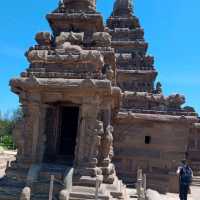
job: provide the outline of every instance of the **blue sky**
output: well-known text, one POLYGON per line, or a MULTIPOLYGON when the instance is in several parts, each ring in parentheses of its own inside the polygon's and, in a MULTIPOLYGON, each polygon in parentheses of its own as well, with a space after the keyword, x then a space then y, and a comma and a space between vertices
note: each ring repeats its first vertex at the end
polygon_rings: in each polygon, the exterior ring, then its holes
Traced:
MULTIPOLYGON (((156 66, 159 73, 158 80, 162 82, 165 95, 178 92, 185 95, 187 100, 187 105, 194 106, 199 113, 200 113, 200 43, 200 11, 199 13, 200 4, 200 0, 166 0, 135 0, 135 13, 140 19, 141 24, 145 31, 145 38, 149 43, 149 54, 155 56, 156 66)), ((24 55, 26 50, 35 43, 34 39, 35 33, 42 31, 49 31, 49 27, 45 17, 46 14, 54 9, 57 5, 58 0, 22 0, 18 1, 2 1, 0 9, 0 19, 1 24, 0 39, 0 110, 5 113, 14 109, 18 106, 18 99, 15 95, 11 93, 8 84, 10 79, 19 75, 24 69, 28 67, 28 63, 24 55)), ((113 3, 113 0, 97 0, 97 10, 102 12, 105 20, 110 15, 113 3)))

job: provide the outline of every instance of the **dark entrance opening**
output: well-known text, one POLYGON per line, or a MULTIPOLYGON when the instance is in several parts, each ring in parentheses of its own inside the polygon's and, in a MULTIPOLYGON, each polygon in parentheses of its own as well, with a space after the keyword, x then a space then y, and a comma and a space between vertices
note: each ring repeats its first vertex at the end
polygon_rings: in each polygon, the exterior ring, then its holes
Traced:
POLYGON ((73 106, 58 105, 54 105, 50 106, 47 110, 46 117, 46 129, 45 133, 47 138, 45 148, 46 146, 44 158, 44 162, 65 164, 69 165, 73 165, 74 158, 75 154, 76 139, 77 135, 79 119, 79 107, 73 106))
POLYGON ((76 143, 77 132, 78 126, 79 108, 77 107, 61 107, 60 120, 60 135, 58 139, 58 145, 57 152, 59 157, 62 157, 69 162, 74 160, 74 156, 76 143))

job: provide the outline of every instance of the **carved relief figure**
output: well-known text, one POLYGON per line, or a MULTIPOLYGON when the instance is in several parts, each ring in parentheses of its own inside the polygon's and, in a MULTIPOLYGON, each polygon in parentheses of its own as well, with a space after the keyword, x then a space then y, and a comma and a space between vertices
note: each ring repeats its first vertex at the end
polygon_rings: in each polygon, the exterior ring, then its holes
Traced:
POLYGON ((108 165, 113 156, 113 138, 112 131, 113 133, 113 128, 110 124, 106 129, 104 134, 103 135, 101 139, 101 150, 100 148, 101 155, 100 160, 102 164, 108 165))

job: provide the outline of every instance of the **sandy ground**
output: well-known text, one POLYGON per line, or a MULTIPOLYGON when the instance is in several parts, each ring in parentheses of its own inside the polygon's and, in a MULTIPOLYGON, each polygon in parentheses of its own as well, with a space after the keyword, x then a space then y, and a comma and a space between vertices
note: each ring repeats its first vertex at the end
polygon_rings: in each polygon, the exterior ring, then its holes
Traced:
MULTIPOLYGON (((200 187, 193 187, 195 186, 191 187, 191 193, 188 197, 188 200, 200 200, 200 187)), ((179 200, 179 195, 177 194, 169 193, 165 195, 161 195, 162 198, 160 199, 165 200, 179 200)))
POLYGON ((15 160, 15 158, 16 152, 14 151, 5 151, 2 153, 0 153, 0 178, 2 178, 5 174, 5 170, 7 163, 7 161, 11 161, 15 160))
MULTIPOLYGON (((178 194, 170 193, 165 194, 167 195, 160 194, 157 192, 153 190, 151 190, 151 196, 150 194, 151 198, 149 199, 156 200, 179 200, 179 196, 178 194)), ((191 193, 188 197, 188 200, 200 200, 200 187, 196 187, 195 186, 191 187, 191 193)), ((133 194, 133 197, 136 193, 136 190, 134 189, 130 189, 129 187, 128 192, 128 194, 132 196, 133 194)))

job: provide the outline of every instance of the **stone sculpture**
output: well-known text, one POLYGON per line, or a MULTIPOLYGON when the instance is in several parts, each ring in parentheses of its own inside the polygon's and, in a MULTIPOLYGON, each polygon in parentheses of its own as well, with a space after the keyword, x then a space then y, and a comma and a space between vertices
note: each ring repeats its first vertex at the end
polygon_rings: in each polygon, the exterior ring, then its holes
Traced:
POLYGON ((113 155, 112 147, 113 143, 113 136, 112 134, 113 130, 112 126, 109 125, 106 129, 104 134, 102 135, 101 142, 101 149, 100 151, 101 155, 101 159, 100 159, 103 164, 103 165, 108 166, 113 155))

